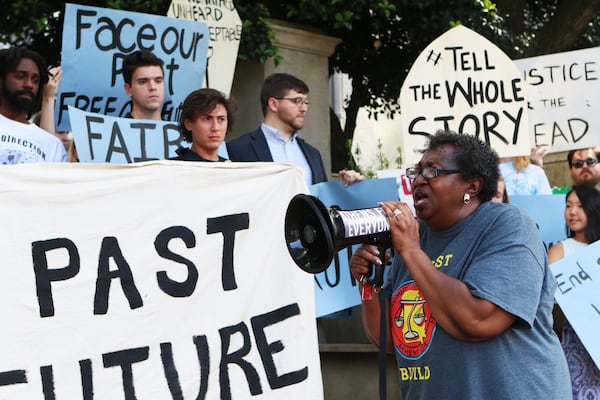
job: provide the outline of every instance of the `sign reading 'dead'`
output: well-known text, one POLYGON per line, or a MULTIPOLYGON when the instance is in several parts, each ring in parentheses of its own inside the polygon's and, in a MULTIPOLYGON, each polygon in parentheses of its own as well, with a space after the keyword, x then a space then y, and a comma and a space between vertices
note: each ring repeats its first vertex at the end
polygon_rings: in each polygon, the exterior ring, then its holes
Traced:
POLYGON ((528 86, 529 100, 529 119, 532 142, 537 146, 548 146, 550 153, 597 146, 600 142, 600 116, 597 111, 600 103, 600 47, 587 49, 516 60, 515 63, 521 71, 525 82, 528 86))
POLYGON ((464 26, 457 26, 437 38, 418 56, 402 87, 400 98, 404 156, 408 165, 419 161, 421 154, 417 151, 424 148, 428 137, 441 128, 474 135, 489 144, 502 156, 512 156, 530 154, 530 144, 525 91, 519 70, 509 57, 488 40, 464 26))

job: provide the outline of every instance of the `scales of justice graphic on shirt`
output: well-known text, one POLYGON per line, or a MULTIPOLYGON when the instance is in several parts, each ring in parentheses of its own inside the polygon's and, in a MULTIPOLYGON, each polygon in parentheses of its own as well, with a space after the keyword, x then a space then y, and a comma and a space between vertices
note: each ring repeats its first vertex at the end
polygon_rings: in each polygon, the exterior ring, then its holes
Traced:
POLYGON ((436 321, 430 311, 425 299, 414 281, 409 281, 401 286, 391 299, 392 336, 395 347, 402 357, 409 359, 418 359, 426 353, 430 345, 436 329, 436 321))

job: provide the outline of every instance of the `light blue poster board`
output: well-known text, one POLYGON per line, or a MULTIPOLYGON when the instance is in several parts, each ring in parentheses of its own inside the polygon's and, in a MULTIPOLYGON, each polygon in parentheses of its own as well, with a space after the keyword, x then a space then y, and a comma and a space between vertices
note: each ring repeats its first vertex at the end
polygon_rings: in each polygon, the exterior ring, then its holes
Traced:
POLYGON ((564 217, 565 201, 565 194, 556 194, 554 195, 534 195, 510 196, 510 203, 517 206, 522 209, 533 218, 539 228, 542 239, 547 249, 557 242, 566 238, 566 226, 564 217))
POLYGON ((71 130, 67 112, 69 105, 90 112, 122 117, 130 111, 131 103, 123 88, 122 63, 124 57, 135 50, 146 49, 151 51, 164 62, 165 99, 162 109, 162 120, 177 121, 183 100, 190 92, 201 87, 205 71, 209 41, 209 33, 206 23, 162 16, 71 4, 66 4, 61 57, 63 73, 56 100, 55 117, 58 131, 71 130))
MULTIPOLYGON (((171 158, 176 156, 177 147, 188 147, 191 145, 183 141, 183 136, 179 133, 177 122, 120 118, 98 114, 85 112, 69 106, 69 113, 75 141, 80 162, 123 164, 145 161, 171 158)), ((228 158, 225 142, 219 147, 219 155, 228 158)))
POLYGON ((596 365, 600 368, 600 341, 598 341, 598 333, 600 329, 600 240, 551 265, 551 268, 557 282, 558 287, 554 297, 596 365))
MULTIPOLYGON (((361 301, 356 282, 350 273, 349 262, 353 249, 349 247, 340 251, 326 271, 315 275, 316 316, 319 317, 359 305, 361 301)), ((385 178, 381 179, 367 179, 345 188, 340 182, 325 182, 310 186, 310 192, 328 207, 337 206, 343 210, 350 210, 364 208, 373 208, 378 206, 378 202, 387 201, 398 201, 398 192, 395 178, 385 178)))

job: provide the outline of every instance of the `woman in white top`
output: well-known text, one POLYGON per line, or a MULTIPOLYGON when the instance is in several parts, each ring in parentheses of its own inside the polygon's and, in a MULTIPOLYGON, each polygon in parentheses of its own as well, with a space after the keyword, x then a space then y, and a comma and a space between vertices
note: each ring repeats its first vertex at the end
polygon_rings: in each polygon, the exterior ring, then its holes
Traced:
MULTIPOLYGON (((600 191, 590 186, 574 186, 566 196, 566 202, 564 215, 567 226, 568 238, 552 246, 548 253, 549 263, 553 263, 600 239, 600 191)), ((600 371, 587 352, 568 321, 565 321, 562 330, 561 343, 567 359, 572 385, 573 399, 600 399, 600 371)))

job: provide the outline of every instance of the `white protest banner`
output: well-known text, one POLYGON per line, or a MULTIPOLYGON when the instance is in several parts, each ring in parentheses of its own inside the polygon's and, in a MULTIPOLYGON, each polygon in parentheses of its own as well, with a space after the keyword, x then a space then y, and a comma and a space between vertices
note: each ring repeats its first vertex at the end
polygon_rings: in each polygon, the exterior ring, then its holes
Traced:
POLYGON ((215 88, 229 96, 231 89, 242 31, 242 23, 232 0, 199 2, 195 0, 172 0, 167 13, 169 17, 205 22, 208 26, 210 41, 208 51, 206 73, 204 77, 203 87, 215 88))
MULTIPOLYGON (((100 114, 84 112, 69 105, 69 116, 80 162, 111 163, 120 164, 172 158, 176 156, 176 150, 181 147, 190 147, 184 141, 184 137, 178 129, 178 124, 174 122, 113 117, 100 114)), ((219 147, 219 155, 228 158, 225 142, 219 147)))
POLYGON ((529 106, 529 123, 532 136, 532 143, 538 146, 548 146, 551 153, 596 146, 600 144, 600 115, 598 111, 600 104, 600 47, 515 60, 517 66, 522 72, 522 76, 527 84, 529 106))
POLYGON ((495 45, 477 33, 460 25, 449 30, 434 41, 418 56, 402 86, 400 98, 404 164, 409 165, 417 163, 422 155, 417 151, 424 148, 427 138, 441 128, 474 135, 489 144, 503 157, 530 154, 529 125, 527 115, 527 104, 520 72, 512 60, 495 45))
POLYGON ((0 231, 0 250, 3 264, 0 291, 3 323, 0 337, 0 398, 15 400, 70 399, 282 399, 323 399, 323 393, 315 322, 313 278, 296 267, 287 251, 283 230, 286 205, 295 194, 307 190, 301 170, 290 166, 272 163, 209 163, 157 161, 126 165, 72 164, 65 163, 0 166, 0 217, 5 228, 0 231))
POLYGON ((181 105, 186 96, 193 90, 201 87, 205 69, 209 40, 208 29, 205 23, 147 14, 70 4, 66 4, 61 55, 63 76, 57 95, 55 120, 59 130, 70 130, 67 115, 68 105, 90 112, 124 117, 131 109, 131 102, 123 87, 122 62, 124 57, 136 50, 144 49, 151 51, 164 62, 165 99, 162 109, 162 120, 177 121, 181 105))
POLYGON ((555 299, 596 365, 600 369, 600 343, 597 338, 600 326, 600 240, 557 262, 552 264, 551 268, 557 282, 558 287, 555 294, 555 299))

